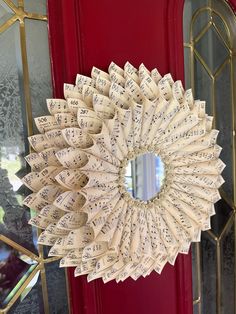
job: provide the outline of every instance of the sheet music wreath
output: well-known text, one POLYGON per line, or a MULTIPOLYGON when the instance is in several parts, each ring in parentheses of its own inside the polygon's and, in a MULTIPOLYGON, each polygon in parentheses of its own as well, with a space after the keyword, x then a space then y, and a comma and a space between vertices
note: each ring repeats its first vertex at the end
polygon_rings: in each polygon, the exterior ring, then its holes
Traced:
POLYGON ((154 270, 160 274, 167 261, 173 265, 178 253, 188 253, 191 241, 200 241, 201 230, 210 229, 210 218, 214 213, 214 203, 220 199, 218 189, 224 181, 220 174, 226 165, 219 159, 221 148, 216 143, 218 131, 212 128, 212 117, 205 114, 205 102, 193 99, 191 90, 184 90, 180 81, 174 82, 170 74, 162 77, 156 69, 149 71, 142 63, 138 70, 127 62, 123 69, 112 62, 107 73, 93 67, 91 78, 77 74, 76 85, 64 84, 64 99, 47 99, 47 105, 50 115, 36 118, 35 123, 40 133, 29 137, 30 144, 35 152, 25 157, 33 171, 22 179, 23 183, 34 192, 24 199, 25 205, 35 210, 37 214, 28 223, 44 230, 39 237, 38 244, 52 246, 48 255, 61 257, 60 267, 75 266, 75 276, 86 274, 89 281, 101 277, 105 283, 111 280, 122 281, 129 277, 136 279, 150 274, 154 270), (153 152, 160 156, 165 165, 166 173, 164 185, 160 193, 149 201, 145 202, 132 198, 126 190, 124 183, 125 168, 129 160, 147 152, 153 152))

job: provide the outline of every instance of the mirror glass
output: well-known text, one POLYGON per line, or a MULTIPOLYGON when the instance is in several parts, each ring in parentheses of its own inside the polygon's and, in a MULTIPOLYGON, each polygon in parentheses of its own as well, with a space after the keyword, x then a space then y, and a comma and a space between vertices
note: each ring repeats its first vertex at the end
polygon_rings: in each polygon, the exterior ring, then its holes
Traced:
POLYGON ((130 160, 126 168, 125 182, 126 188, 133 198, 145 201, 150 200, 156 196, 160 192, 164 182, 165 174, 164 164, 162 160, 159 156, 152 153, 146 153, 139 156, 132 160, 130 160))

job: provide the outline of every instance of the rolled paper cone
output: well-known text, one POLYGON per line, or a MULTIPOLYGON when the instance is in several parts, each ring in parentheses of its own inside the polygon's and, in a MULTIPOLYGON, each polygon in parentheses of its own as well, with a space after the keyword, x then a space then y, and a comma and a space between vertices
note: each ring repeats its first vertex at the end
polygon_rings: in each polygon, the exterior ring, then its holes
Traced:
POLYGON ((146 97, 148 100, 153 101, 159 96, 159 89, 154 80, 148 75, 146 75, 142 80, 140 84, 140 89, 141 87, 142 92, 146 97))
POLYGON ((192 109, 192 112, 195 112, 198 116, 200 118, 205 118, 205 113, 206 115, 205 111, 206 103, 205 101, 196 100, 195 102, 194 100, 194 105, 192 109))
POLYGON ((217 175, 221 174, 224 169, 226 165, 219 159, 214 160, 205 162, 200 162, 188 165, 177 167, 175 167, 172 171, 173 174, 204 174, 217 175))
POLYGON ((157 131, 161 124, 169 104, 168 103, 164 98, 161 97, 157 100, 156 105, 156 109, 154 113, 148 129, 146 143, 146 145, 151 145, 151 144, 153 140, 156 135, 157 131))
MULTIPOLYGON (((120 162, 119 159, 114 156, 111 152, 107 150, 107 148, 102 145, 103 144, 97 143, 93 138, 93 144, 89 147, 83 149, 85 152, 96 157, 112 164, 115 166, 119 167, 120 166, 120 162)), ((109 139, 111 142, 110 136, 109 139)))
POLYGON ((57 228, 56 223, 51 223, 46 227, 45 232, 50 234, 57 235, 59 237, 67 235, 69 232, 69 230, 66 230, 57 228))
POLYGON ((205 228, 204 225, 205 221, 209 218, 209 215, 206 213, 199 211, 195 208, 179 199, 178 199, 172 194, 167 194, 169 195, 165 196, 165 200, 166 200, 173 205, 173 212, 177 207, 178 211, 180 207, 188 217, 196 223, 197 226, 198 224, 201 228, 205 228))
POLYGON ((128 93, 127 93, 123 87, 115 83, 112 83, 109 92, 109 97, 111 100, 115 105, 116 106, 120 108, 128 109, 130 105, 130 102, 131 98, 128 93))
POLYGON ((83 250, 83 248, 79 248, 77 249, 73 249, 69 250, 66 256, 67 257, 71 259, 77 259, 77 260, 81 259, 83 250))
POLYGON ((66 169, 59 173, 55 178, 58 183, 68 189, 75 190, 79 190, 84 187, 85 187, 89 180, 89 178, 78 169, 66 169))
POLYGON ((86 213, 82 212, 71 212, 64 215, 64 216, 60 218, 57 224, 57 228, 62 229, 70 230, 77 229, 85 225, 87 221, 88 216, 86 213))
POLYGON ((56 154, 59 150, 59 148, 56 148, 52 147, 54 148, 49 148, 38 153, 39 156, 43 158, 43 159, 48 166, 60 166, 60 164, 56 156, 56 154))
POLYGON ((115 113, 115 108, 114 106, 108 97, 100 94, 94 94, 93 97, 93 108, 97 115, 100 119, 109 119, 113 117, 115 113))
POLYGON ((106 222, 113 209, 118 201, 120 196, 118 195, 117 197, 110 202, 100 211, 90 220, 88 220, 90 221, 86 224, 92 228, 94 233, 94 237, 96 238, 98 234, 99 234, 106 222))
POLYGON ((182 175, 176 174, 174 177, 174 182, 183 183, 181 184, 186 184, 194 186, 198 186, 204 188, 214 188, 218 189, 224 182, 223 178, 219 175, 199 175, 195 174, 189 175, 182 175))
POLYGON ((34 192, 37 192, 39 190, 43 187, 42 178, 38 172, 30 172, 21 179, 22 183, 28 187, 28 188, 34 192))
POLYGON ((98 91, 97 89, 90 86, 84 85, 82 90, 83 100, 87 105, 87 107, 88 107, 92 108, 93 100, 93 95, 99 92, 98 91))
POLYGON ((96 240, 99 241, 105 241, 110 243, 118 224, 120 216, 122 212, 127 210, 127 203, 122 199, 121 199, 116 203, 115 207, 112 203, 113 209, 113 210, 108 217, 105 223, 96 237, 96 240))
POLYGON ((176 198, 181 200, 200 211, 207 214, 211 216, 212 215, 214 214, 214 205, 213 203, 201 198, 194 195, 191 195, 185 192, 171 188, 170 188, 168 193, 171 195, 174 195, 176 198))
POLYGON ((133 142, 132 123, 132 109, 131 107, 127 109, 117 108, 118 118, 121 124, 123 129, 123 133, 125 138, 127 147, 130 152, 133 151, 133 142))
POLYGON ((56 183, 55 176, 59 173, 61 172, 62 168, 60 167, 52 166, 48 166, 40 171, 40 177, 42 178, 41 181, 44 185, 48 184, 52 184, 56 183))
POLYGON ((167 251, 164 243, 161 237, 160 230, 158 229, 154 219, 150 211, 147 211, 146 215, 147 225, 150 237, 152 249, 152 256, 155 260, 155 267, 157 267, 158 266, 160 271, 161 271, 167 261, 168 252, 167 251))
POLYGON ((109 74, 93 66, 91 73, 91 76, 95 81, 99 75, 100 76, 108 80, 109 80, 109 74))
POLYGON ((46 138, 50 141, 51 145, 51 146, 55 146, 57 148, 64 148, 68 146, 64 138, 63 138, 61 130, 57 129, 53 130, 52 130, 45 133, 46 138))
POLYGON ((117 155, 119 159, 123 158, 127 155, 128 151, 125 138, 123 131, 123 129, 120 121, 119 120, 117 113, 116 113, 114 117, 111 119, 107 119, 105 122, 109 130, 111 139, 111 143, 112 151, 113 155, 117 155))
POLYGON ((175 82, 174 83, 172 87, 172 90, 173 98, 176 99, 181 105, 184 101, 184 91, 183 86, 180 80, 179 80, 175 82))
POLYGON ((95 198, 92 202, 87 200, 87 201, 82 208, 82 210, 88 214, 88 221, 89 221, 94 217, 95 217, 98 212, 104 208, 106 208, 114 205, 114 199, 116 199, 116 196, 120 196, 120 194, 118 192, 118 188, 116 188, 106 193, 98 198, 95 198))
POLYGON ((114 233, 113 234, 112 238, 110 241, 109 245, 109 249, 115 250, 114 251, 118 254, 119 252, 120 244, 123 233, 124 228, 126 220, 131 219, 130 216, 129 208, 127 205, 125 208, 119 216, 119 221, 118 219, 117 227, 114 233))
POLYGON ((26 156, 25 157, 26 162, 30 165, 32 171, 40 171, 44 168, 48 166, 48 165, 43 158, 36 153, 33 153, 26 156))
POLYGON ((154 80, 157 85, 158 85, 158 83, 161 79, 162 77, 156 68, 155 68, 151 71, 151 75, 150 73, 152 79, 154 80))
POLYGON ((40 216, 44 217, 51 221, 52 222, 56 222, 65 214, 64 211, 61 210, 53 205, 49 204, 51 205, 46 205, 45 208, 44 206, 40 212, 40 216))
POLYGON ((149 101, 146 99, 143 104, 144 108, 143 109, 142 123, 141 136, 141 140, 140 142, 141 146, 145 146, 146 141, 149 131, 150 126, 152 122, 153 116, 156 110, 156 106, 157 106, 156 102, 153 102, 149 101))
POLYGON ((78 125, 77 119, 73 114, 69 113, 59 113, 54 115, 56 121, 58 125, 61 129, 68 127, 77 127, 78 125))
POLYGON ((58 196, 53 203, 55 206, 63 210, 64 211, 68 211, 68 212, 72 211, 76 211, 81 209, 84 205, 86 203, 86 199, 85 196, 80 193, 76 191, 66 191, 58 196))
POLYGON ((96 79, 96 89, 102 94, 107 96, 109 95, 109 91, 111 84, 110 79, 107 79, 99 75, 98 75, 96 79))
POLYGON ((81 263, 81 269, 82 273, 80 274, 90 274, 88 273, 92 272, 95 267, 97 261, 98 260, 94 259, 92 260, 91 260, 84 262, 81 263))
POLYGON ((132 211, 131 224, 131 230, 130 249, 130 255, 131 259, 133 262, 137 262, 139 261, 141 257, 141 253, 140 238, 140 231, 138 219, 138 210, 134 210, 132 211))
POLYGON ((94 270, 90 272, 87 277, 87 282, 91 282, 93 280, 103 277, 103 276, 105 273, 105 271, 96 272, 96 270, 94 270))
POLYGON ((118 261, 117 256, 117 255, 109 251, 107 251, 107 254, 106 254, 97 260, 96 266, 95 270, 97 273, 109 269, 118 261))
POLYGON ((139 66, 139 77, 142 81, 146 76, 150 76, 151 74, 151 72, 147 69, 143 63, 139 66))
POLYGON ((88 104, 84 101, 80 99, 70 98, 68 98, 67 101, 68 106, 71 114, 76 117, 77 116, 77 112, 79 108, 92 109, 92 108, 91 104, 88 104))
POLYGON ((93 87, 96 87, 96 81, 93 79, 89 77, 79 74, 78 73, 76 77, 76 81, 75 83, 78 88, 78 90, 82 93, 83 86, 85 85, 93 87))
POLYGON ((28 137, 28 142, 29 140, 30 145, 36 152, 40 152, 40 151, 45 149, 50 148, 53 146, 49 139, 44 135, 46 134, 38 134, 36 135, 35 135, 28 137))
POLYGON ((189 89, 185 91, 184 96, 184 102, 185 100, 188 105, 190 109, 192 109, 194 104, 194 100, 192 92, 192 89, 189 89))
POLYGON ((166 149, 164 153, 165 155, 170 156, 171 160, 185 156, 208 148, 214 145, 212 142, 211 138, 213 134, 211 135, 206 133, 205 125, 204 121, 201 121, 201 122, 191 129, 185 134, 171 145, 169 145, 166 149))
POLYGON ((201 198, 202 198, 210 202, 215 203, 220 199, 221 199, 218 189, 207 188, 203 188, 199 186, 194 186, 182 183, 176 182, 174 182, 170 185, 175 189, 180 190, 189 194, 193 194, 198 197, 201 198))
POLYGON ((142 125, 143 106, 136 103, 132 103, 132 127, 133 139, 133 143, 134 149, 139 147, 140 145, 140 140, 142 125))
POLYGON ((51 202, 56 198, 62 193, 66 190, 62 187, 57 185, 50 184, 52 185, 47 185, 43 187, 37 192, 36 196, 39 198, 48 202, 51 202))
POLYGON ((165 100, 169 101, 171 99, 172 95, 172 90, 170 85, 168 79, 164 76, 158 83, 159 92, 160 94, 165 100))
POLYGON ((80 92, 78 87, 71 84, 64 84, 64 95, 65 99, 72 98, 79 99, 83 99, 82 93, 80 92))
POLYGON ((168 210, 177 221, 178 223, 182 225, 182 226, 188 233, 191 239, 191 241, 197 241, 196 235, 198 238, 198 236, 200 228, 200 224, 197 223, 190 217, 181 209, 175 204, 173 204, 167 200, 163 200, 161 203, 161 206, 164 207, 165 210, 168 210))
POLYGON ((116 64, 113 62, 111 62, 108 68, 108 72, 111 73, 113 71, 117 73, 122 76, 124 75, 124 70, 116 64))
POLYGON ((48 227, 51 222, 47 218, 39 216, 40 215, 38 215, 34 217, 29 220, 28 224, 29 224, 38 228, 42 229, 46 229, 48 227))
POLYGON ((128 262, 122 269, 116 277, 116 279, 115 277, 117 283, 121 281, 122 282, 129 277, 137 266, 136 264, 132 262, 128 262))
POLYGON ((123 76, 113 70, 111 70, 110 73, 110 79, 112 83, 114 83, 118 84, 124 88, 126 80, 125 79, 123 76))
POLYGON ((87 161, 82 164, 81 163, 80 170, 83 171, 96 171, 101 172, 99 171, 106 172, 117 173, 119 172, 119 168, 118 167, 99 158, 89 154, 86 154, 87 161))
POLYGON ((128 78, 125 83, 125 89, 128 94, 132 97, 133 101, 139 104, 142 104, 144 102, 144 98, 145 99, 139 86, 133 79, 129 78, 128 78))
POLYGON ((82 226, 81 228, 71 231, 70 232, 66 238, 65 245, 68 250, 82 248, 89 244, 94 238, 93 231, 90 227, 86 226, 82 226))
POLYGON ((102 278, 104 283, 106 283, 116 278, 116 277, 125 265, 122 259, 118 259, 118 261, 114 264, 113 265, 105 274, 102 278))
MULTIPOLYGON (((179 245, 175 238, 173 234, 169 229, 167 224, 163 217, 160 213, 160 209, 156 206, 155 206, 151 208, 151 213, 156 224, 158 229, 160 232, 161 238, 166 248, 168 254, 167 259, 168 261, 172 266, 175 261, 176 257, 178 253, 179 245)), ((190 224, 187 226, 191 226, 190 224)))
POLYGON ((62 113, 69 112, 69 109, 67 103, 65 99, 48 99, 46 100, 47 104, 48 111, 49 111, 51 115, 53 115, 57 113, 62 113))
POLYGON ((66 256, 67 257, 63 257, 60 261, 59 267, 61 268, 64 267, 77 267, 79 264, 80 266, 81 260, 76 259, 76 260, 71 259, 66 256))
POLYGON ((100 132, 102 129, 102 120, 97 117, 96 113, 92 110, 79 108, 78 110, 77 119, 79 127, 84 131, 92 134, 96 134, 100 132))
POLYGON ((33 193, 29 195, 23 200, 23 205, 27 206, 28 207, 37 211, 39 211, 45 206, 49 204, 49 202, 42 199, 43 198, 38 197, 36 193, 33 193))
POLYGON ((126 79, 131 78, 137 83, 141 82, 140 81, 138 74, 138 71, 131 63, 127 62, 126 63, 124 67, 124 76, 126 79))
POLYGON ((145 267, 143 266, 147 263, 146 262, 151 258, 149 257, 144 256, 141 260, 139 264, 137 265, 136 266, 130 275, 131 278, 136 281, 137 279, 141 277, 142 273, 145 271, 145 267))
POLYGON ((152 145, 160 145, 160 149, 165 150, 166 148, 174 143, 185 136, 187 132, 197 125, 199 124, 199 120, 196 116, 189 114, 182 122, 180 127, 178 128, 169 133, 168 137, 167 135, 169 130, 171 129, 163 131, 161 136, 159 132, 159 136, 155 136, 153 140, 152 145))
POLYGON ((221 152, 222 148, 218 145, 215 145, 211 147, 200 151, 199 152, 195 152, 191 154, 188 154, 185 158, 179 157, 172 160, 172 165, 175 167, 189 165, 194 163, 207 161, 212 160, 214 160, 218 158, 221 152))
POLYGON ((140 236, 140 244, 141 254, 144 256, 152 256, 152 249, 151 240, 147 223, 147 219, 146 214, 144 209, 140 208, 138 220, 140 236))
POLYGON ((175 114, 181 110, 181 107, 179 103, 173 99, 169 102, 169 104, 166 111, 165 110, 165 115, 157 131, 159 133, 157 134, 163 135, 164 132, 167 128, 171 122, 175 115, 175 114))
POLYGON ((169 73, 168 73, 164 75, 163 79, 166 79, 170 85, 172 87, 174 83, 174 81, 171 74, 169 73))
POLYGON ((104 255, 107 252, 108 248, 107 242, 103 242, 93 241, 93 242, 86 246, 85 247, 82 254, 82 261, 84 262, 95 258, 97 259, 104 255))
POLYGON ((81 172, 85 175, 86 175, 87 179, 88 179, 86 185, 83 187, 98 187, 103 184, 110 183, 108 182, 113 182, 119 179, 119 178, 118 174, 111 173, 107 172, 106 173, 102 172, 94 171, 85 171, 81 172))
POLYGON ((58 124, 54 116, 53 116, 47 115, 49 116, 43 116, 35 118, 34 119, 35 123, 37 128, 40 133, 44 133, 53 129, 57 129, 58 128, 58 124))
POLYGON ((206 119, 206 131, 209 132, 212 130, 213 124, 213 119, 215 119, 211 116, 208 116, 207 114, 206 119))
POLYGON ((166 129, 164 131, 162 137, 163 139, 168 138, 168 136, 181 127, 183 122, 186 123, 190 120, 190 118, 196 117, 195 120, 199 121, 197 115, 195 115, 192 113, 191 112, 188 105, 186 104, 182 104, 179 111, 175 114, 173 118, 170 122, 166 129))
POLYGON ((56 242, 55 243, 51 248, 48 254, 49 258, 51 256, 57 256, 62 257, 66 255, 68 250, 65 244, 66 242, 66 236, 64 237, 57 238, 56 242))
POLYGON ((71 146, 75 148, 86 148, 91 146, 92 144, 93 146, 93 141, 91 137, 87 134, 82 131, 81 129, 77 128, 67 128, 61 131, 62 135, 69 146, 71 146))
POLYGON ((39 236, 37 242, 37 243, 42 245, 53 246, 58 238, 58 236, 51 234, 49 234, 43 231, 39 236))
POLYGON ((68 168, 80 168, 87 164, 89 160, 86 154, 81 150, 73 147, 69 147, 69 148, 64 149, 57 152, 56 155, 56 156, 63 167, 68 168))

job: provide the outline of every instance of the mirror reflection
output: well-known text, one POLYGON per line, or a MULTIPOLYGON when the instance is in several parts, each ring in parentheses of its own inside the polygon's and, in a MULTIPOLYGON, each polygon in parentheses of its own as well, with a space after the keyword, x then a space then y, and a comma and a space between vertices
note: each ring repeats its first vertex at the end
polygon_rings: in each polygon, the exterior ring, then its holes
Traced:
POLYGON ((145 201, 149 200, 156 196, 160 192, 164 182, 165 174, 164 164, 160 156, 156 155, 152 153, 148 153, 137 156, 134 160, 130 160, 126 168, 125 182, 126 188, 133 198, 139 199, 145 201))

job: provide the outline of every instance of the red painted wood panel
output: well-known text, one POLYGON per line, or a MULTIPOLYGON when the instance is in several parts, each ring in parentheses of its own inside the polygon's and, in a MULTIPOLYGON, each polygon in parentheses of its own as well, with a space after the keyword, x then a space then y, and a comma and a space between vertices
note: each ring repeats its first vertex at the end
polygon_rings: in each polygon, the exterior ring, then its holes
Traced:
MULTIPOLYGON (((54 93, 54 97, 61 97, 63 93, 63 82, 74 83, 76 73, 89 75, 93 65, 106 70, 112 60, 122 67, 127 60, 136 66, 143 62, 149 69, 157 67, 162 75, 170 71, 175 79, 184 79, 183 60, 182 18, 183 10, 183 0, 148 0, 144 1, 138 0, 76 0, 48 0, 49 28, 54 93)), ((135 282, 131 279, 117 285, 114 281, 104 285, 100 279, 87 284, 85 277, 73 278, 73 268, 68 272, 70 281, 72 313, 77 314, 155 314, 192 314, 192 306, 191 255, 180 255, 177 259, 175 266, 166 265, 161 276, 153 272, 148 278, 141 278, 135 282)))

